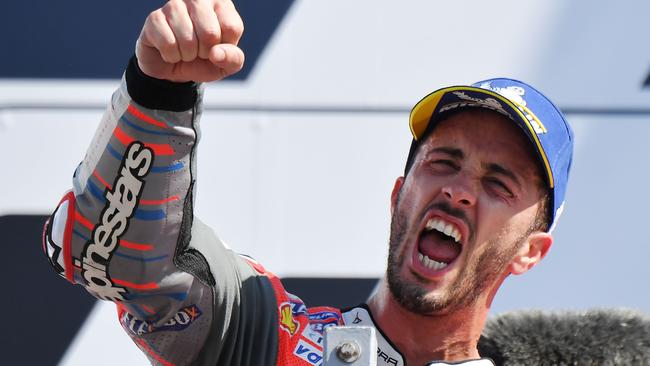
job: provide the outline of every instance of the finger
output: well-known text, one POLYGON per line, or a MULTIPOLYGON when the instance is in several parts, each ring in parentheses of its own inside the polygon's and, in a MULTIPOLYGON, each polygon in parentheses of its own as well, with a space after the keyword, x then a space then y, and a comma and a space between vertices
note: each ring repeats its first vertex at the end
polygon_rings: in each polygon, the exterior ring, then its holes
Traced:
POLYGON ((217 1, 214 6, 215 12, 218 18, 221 30, 221 43, 229 43, 233 45, 237 45, 244 31, 244 24, 233 3, 229 0, 222 1, 217 1))
POLYGON ((194 25, 194 30, 197 37, 198 45, 198 56, 203 59, 208 59, 210 49, 221 42, 221 32, 218 18, 212 7, 203 3, 200 3, 192 1, 187 4, 190 17, 194 25))
POLYGON ((224 77, 231 75, 239 71, 243 67, 244 59, 244 53, 240 48, 234 45, 226 43, 222 43, 222 44, 215 46, 210 50, 209 59, 214 65, 223 70, 224 77))
POLYGON ((198 43, 191 18, 190 17, 185 3, 179 0, 171 0, 162 8, 170 27, 174 34, 183 61, 189 62, 197 58, 198 54, 198 43))
POLYGON ((181 56, 175 36, 168 23, 166 17, 160 9, 153 12, 147 17, 140 36, 141 43, 145 46, 155 48, 159 53, 164 62, 171 63, 176 63, 181 60, 181 56))
POLYGON ((172 70, 175 64, 164 62, 161 58, 160 54, 154 47, 145 47, 139 39, 136 45, 136 52, 137 60, 140 70, 149 76, 160 79, 165 79, 167 74, 172 70))

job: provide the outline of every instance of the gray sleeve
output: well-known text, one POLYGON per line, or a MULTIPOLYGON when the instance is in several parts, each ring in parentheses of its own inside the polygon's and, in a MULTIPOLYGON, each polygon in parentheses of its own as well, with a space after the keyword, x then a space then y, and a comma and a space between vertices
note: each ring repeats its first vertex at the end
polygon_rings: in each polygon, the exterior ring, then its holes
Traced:
POLYGON ((278 329, 278 317, 276 299, 273 288, 268 278, 260 274, 242 257, 235 254, 222 243, 206 225, 196 220, 192 230, 193 239, 190 245, 200 251, 206 258, 212 272, 219 280, 215 285, 215 307, 213 324, 223 326, 214 326, 197 362, 202 365, 274 365, 277 357, 278 329), (220 245, 206 245, 217 241, 220 245))
POLYGON ((113 97, 83 161, 75 171, 72 190, 65 195, 46 224, 43 247, 53 268, 71 283, 80 284, 96 298, 116 302, 122 326, 153 364, 168 365, 271 365, 275 363, 277 338, 277 315, 273 290, 267 278, 258 273, 243 259, 225 247, 209 228, 193 217, 196 149, 200 135, 198 122, 201 109, 201 88, 192 83, 176 84, 150 78, 139 71, 136 60, 132 59, 120 87, 113 97))

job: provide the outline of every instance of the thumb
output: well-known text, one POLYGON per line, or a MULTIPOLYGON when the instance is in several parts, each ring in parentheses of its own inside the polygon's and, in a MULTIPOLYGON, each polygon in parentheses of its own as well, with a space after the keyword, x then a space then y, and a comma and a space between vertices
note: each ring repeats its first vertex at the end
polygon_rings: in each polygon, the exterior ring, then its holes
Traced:
POLYGON ((210 50, 208 57, 211 63, 223 70, 224 77, 231 75, 239 71, 243 67, 244 61, 244 52, 238 47, 234 45, 226 43, 213 46, 210 50))

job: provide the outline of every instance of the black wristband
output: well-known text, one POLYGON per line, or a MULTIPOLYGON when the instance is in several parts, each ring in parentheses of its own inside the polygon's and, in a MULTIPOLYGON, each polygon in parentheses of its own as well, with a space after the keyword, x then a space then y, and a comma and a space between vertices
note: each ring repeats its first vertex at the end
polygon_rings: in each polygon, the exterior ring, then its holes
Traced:
POLYGON ((138 66, 137 58, 134 55, 130 60, 125 75, 128 93, 134 101, 145 108, 178 112, 189 110, 195 105, 198 95, 198 84, 193 82, 178 83, 154 78, 143 73, 138 66))

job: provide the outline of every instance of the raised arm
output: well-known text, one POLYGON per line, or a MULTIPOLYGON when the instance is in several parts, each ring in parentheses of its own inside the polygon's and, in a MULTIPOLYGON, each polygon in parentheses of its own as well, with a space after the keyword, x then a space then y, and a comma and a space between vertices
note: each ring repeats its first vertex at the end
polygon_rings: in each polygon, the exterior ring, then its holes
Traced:
POLYGON ((154 364, 271 364, 275 361, 277 337, 276 299, 270 282, 243 259, 225 247, 209 228, 193 217, 195 170, 195 153, 199 136, 198 123, 201 107, 201 89, 198 83, 219 80, 240 70, 244 59, 243 53, 236 45, 243 31, 242 21, 231 2, 218 0, 190 1, 173 0, 148 16, 137 43, 136 56, 130 61, 119 89, 114 95, 84 158, 74 173, 72 190, 65 195, 45 225, 43 247, 54 269, 69 281, 81 285, 98 298, 117 303, 121 325, 154 364), (256 329, 249 322, 254 318, 256 329))

